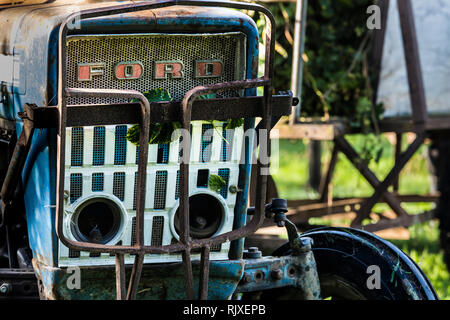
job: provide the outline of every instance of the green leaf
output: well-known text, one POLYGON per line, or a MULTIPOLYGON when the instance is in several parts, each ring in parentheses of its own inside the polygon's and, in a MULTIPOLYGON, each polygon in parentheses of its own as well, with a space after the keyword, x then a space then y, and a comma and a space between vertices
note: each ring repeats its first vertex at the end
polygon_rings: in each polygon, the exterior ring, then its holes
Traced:
POLYGON ((209 184, 208 182, 209 188, 210 189, 218 193, 222 190, 222 188, 226 186, 226 182, 223 178, 218 175, 211 174, 209 178, 209 184))
MULTIPOLYGON (((169 123, 151 123, 149 129, 149 144, 165 144, 169 143, 173 141, 172 136, 173 133, 176 129, 181 128, 181 123, 177 122, 171 122, 169 123)), ((170 101, 172 100, 171 96, 168 90, 161 88, 155 89, 143 92, 143 94, 149 102, 153 102, 170 101)), ((138 146, 139 146, 140 132, 141 130, 140 125, 135 125, 128 129, 127 136, 126 135, 127 140, 138 146)), ((138 102, 138 99, 132 99, 131 102, 138 102)), ((173 138, 177 139, 178 137, 173 138)))

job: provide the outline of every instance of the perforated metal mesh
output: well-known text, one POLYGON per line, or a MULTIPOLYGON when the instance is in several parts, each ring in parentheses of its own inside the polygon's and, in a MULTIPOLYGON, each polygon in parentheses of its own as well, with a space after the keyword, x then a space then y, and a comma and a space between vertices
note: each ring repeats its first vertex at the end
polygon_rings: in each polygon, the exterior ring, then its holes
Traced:
POLYGON ((219 169, 218 171, 218 175, 224 179, 226 183, 226 185, 222 187, 220 191, 218 192, 225 198, 227 198, 228 192, 228 185, 229 183, 230 169, 225 168, 227 169, 219 169))
POLYGON ((93 138, 93 160, 92 158, 93 165, 104 165, 105 155, 105 127, 94 127, 93 138))
POLYGON ((71 258, 79 258, 80 256, 80 251, 71 249, 69 247, 69 252, 68 257, 71 258))
POLYGON ((166 199, 167 177, 167 171, 157 171, 156 174, 155 183, 154 204, 154 209, 165 209, 166 199))
POLYGON ((178 199, 180 194, 180 172, 178 169, 176 179, 175 195, 175 199, 178 199))
MULTIPOLYGON (((244 79, 245 63, 245 51, 246 37, 242 32, 221 34, 148 34, 106 35, 80 35, 68 37, 67 60, 67 86, 75 88, 131 89, 142 92, 158 88, 166 88, 175 100, 181 100, 185 92, 196 86, 244 79), (184 67, 184 79, 179 79, 154 79, 155 61, 167 61, 169 60, 183 61, 184 67), (223 62, 223 75, 217 78, 194 78, 195 61, 204 59, 219 60, 223 62), (117 62, 140 61, 144 67, 143 75, 139 79, 129 80, 120 80, 115 78, 114 69, 117 62), (78 63, 105 63, 104 76, 92 76, 92 81, 77 81, 78 74, 77 69, 78 63)), ((70 98, 67 104, 118 103, 124 100, 116 99, 70 98)))
POLYGON ((136 146, 136 157, 135 164, 138 164, 139 160, 139 150, 140 150, 139 146, 136 146))
POLYGON ((213 125, 211 124, 203 124, 202 127, 201 143, 200 158, 200 162, 209 162, 211 158, 212 149, 213 133, 213 125))
POLYGON ((104 187, 104 173, 93 173, 92 176, 92 191, 94 192, 98 192, 103 191, 104 187))
POLYGON ((124 200, 125 188, 125 173, 123 172, 117 172, 113 174, 113 194, 117 197, 122 201, 124 200))
POLYGON ((73 203, 74 201, 82 196, 82 174, 80 173, 70 174, 70 202, 73 203))
POLYGON ((137 188, 138 176, 138 172, 135 172, 134 183, 134 187, 133 204, 133 210, 136 210, 137 206, 137 188))
POLYGON ((164 217, 162 216, 157 216, 153 218, 152 228, 151 241, 151 245, 162 245, 163 234, 164 224, 164 217))
POLYGON ((132 222, 131 239, 131 244, 132 246, 136 244, 136 217, 134 217, 132 218, 132 222))
POLYGON ((225 162, 230 161, 231 157, 232 149, 232 144, 234 132, 234 130, 226 130, 226 128, 227 124, 223 125, 222 137, 223 135, 221 150, 220 161, 221 161, 225 162))
POLYGON ((72 129, 71 144, 71 166, 82 166, 83 164, 83 154, 84 136, 83 132, 84 132, 82 127, 73 127, 72 129))
POLYGON ((117 165, 124 165, 126 162, 126 158, 127 142, 126 140, 127 128, 126 124, 121 126, 116 126, 115 131, 115 143, 114 164, 117 165))

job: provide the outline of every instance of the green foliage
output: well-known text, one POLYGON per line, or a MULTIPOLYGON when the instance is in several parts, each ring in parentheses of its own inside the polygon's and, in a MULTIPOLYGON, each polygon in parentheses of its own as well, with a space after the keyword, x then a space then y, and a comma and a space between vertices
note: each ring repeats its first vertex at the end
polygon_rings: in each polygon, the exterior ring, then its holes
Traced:
MULTIPOLYGON (((370 73, 367 62, 367 52, 369 36, 366 21, 368 17, 366 10, 368 6, 373 4, 375 0, 318 0, 308 2, 304 63, 303 85, 301 115, 305 117, 326 116, 336 116, 348 119, 352 127, 360 128, 363 132, 371 130, 374 123, 383 111, 381 105, 372 105, 372 98, 370 73)), ((277 22, 276 37, 275 71, 274 84, 276 91, 290 89, 292 57, 292 41, 295 23, 295 3, 274 3, 266 4, 273 13, 277 22)))
MULTIPOLYGON (((182 127, 180 122, 169 122, 167 123, 151 123, 150 126, 149 144, 164 144, 169 143, 173 141, 172 136, 173 132, 177 129, 182 127)), ((152 90, 143 92, 143 94, 147 99, 150 102, 171 101, 172 99, 170 94, 167 90, 162 88, 152 90)), ((126 138, 135 145, 139 145, 140 129, 141 131, 140 125, 135 125, 128 129, 126 138)), ((137 100, 133 99, 132 102, 138 102, 137 100)))
MULTIPOLYGON (((441 299, 450 299, 450 275, 443 261, 443 255, 439 247, 439 231, 437 221, 430 221, 409 227, 410 240, 390 240, 412 258, 419 266, 429 279, 441 299)), ((301 140, 292 141, 288 140, 280 140, 280 157, 278 170, 274 172, 273 177, 276 183, 280 197, 290 199, 317 198, 318 194, 307 188, 308 168, 307 145, 301 140)), ((344 156, 340 155, 333 179, 333 188, 332 192, 334 197, 360 197, 373 195, 373 189, 344 156)), ((422 154, 427 151, 424 145, 402 171, 399 190, 401 194, 427 194, 429 190, 429 175, 426 161, 422 154)), ((373 163, 369 166, 382 181, 394 164, 394 148, 382 135, 381 142, 384 151, 381 156, 378 163, 373 163)), ((411 215, 433 209, 433 205, 429 203, 403 203, 402 205, 411 215)), ((331 225, 349 225, 351 219, 328 219, 324 218, 310 218, 309 222, 314 224, 331 225)), ((349 137, 351 143, 357 150, 362 149, 366 138, 361 135, 353 135, 349 137)), ((324 142, 323 163, 329 162, 331 151, 331 145, 324 142)), ((391 209, 387 204, 379 203, 374 208, 375 213, 391 209)))
MULTIPOLYGON (((180 122, 167 122, 163 123, 150 123, 149 144, 166 144, 178 139, 178 136, 173 134, 176 130, 182 127, 180 122)), ((143 92, 143 94, 149 102, 171 101, 172 99, 168 90, 161 88, 143 92)), ((140 125, 134 125, 128 129, 127 136, 126 135, 127 140, 138 146, 140 137, 140 125)), ((243 125, 244 121, 243 117, 238 119, 229 119, 225 129, 234 129, 243 125)), ((207 99, 216 98, 215 94, 201 95, 198 99, 207 99)), ((218 126, 214 120, 208 122, 210 122, 216 130, 218 126)), ((131 102, 138 102, 138 99, 132 99, 131 102)))
POLYGON ((223 187, 227 185, 226 181, 221 177, 218 175, 211 174, 209 178, 209 182, 208 185, 211 190, 218 193, 223 187))

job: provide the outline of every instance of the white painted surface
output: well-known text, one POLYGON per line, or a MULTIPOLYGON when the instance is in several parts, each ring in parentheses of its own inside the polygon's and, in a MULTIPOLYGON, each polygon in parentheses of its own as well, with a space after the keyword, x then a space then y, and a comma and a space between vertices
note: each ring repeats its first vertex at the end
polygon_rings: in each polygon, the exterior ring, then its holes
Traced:
MULTIPOLYGON (((450 115, 450 0, 415 0, 412 2, 417 35, 427 103, 429 115, 450 115)), ((411 116, 411 110, 408 84, 399 17, 397 7, 397 1, 390 1, 385 42, 383 53, 378 96, 378 101, 384 103, 385 110, 384 117, 398 117, 411 116)))

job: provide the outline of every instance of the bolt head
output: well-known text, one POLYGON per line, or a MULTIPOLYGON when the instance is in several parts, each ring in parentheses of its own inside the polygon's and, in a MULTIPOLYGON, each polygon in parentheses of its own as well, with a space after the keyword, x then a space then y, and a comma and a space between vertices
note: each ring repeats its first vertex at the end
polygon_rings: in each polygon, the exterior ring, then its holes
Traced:
POLYGON ((10 284, 8 283, 4 283, 0 285, 0 293, 5 294, 9 293, 10 292, 12 288, 10 284))
POLYGON ((271 271, 271 277, 275 280, 281 280, 283 276, 283 271, 280 269, 275 269, 271 271))

